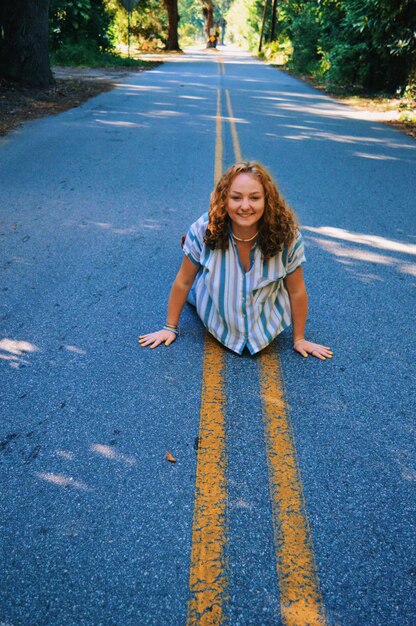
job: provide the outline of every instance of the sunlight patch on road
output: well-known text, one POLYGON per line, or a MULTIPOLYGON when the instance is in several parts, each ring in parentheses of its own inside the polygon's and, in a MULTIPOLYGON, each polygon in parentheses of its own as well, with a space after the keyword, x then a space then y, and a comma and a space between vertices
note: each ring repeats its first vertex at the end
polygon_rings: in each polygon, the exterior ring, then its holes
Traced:
POLYGON ((152 110, 145 113, 139 112, 136 114, 138 115, 146 117, 176 117, 188 115, 186 113, 181 111, 167 110, 152 110))
POLYGON ((307 239, 313 242, 326 251, 332 254, 339 259, 344 259, 381 265, 394 267, 398 272, 414 276, 416 273, 416 264, 404 261, 391 256, 387 256, 379 253, 370 251, 365 249, 352 246, 344 245, 340 243, 326 240, 315 237, 308 236, 307 239))
POLYGON ((71 452, 66 451, 62 450, 58 450, 55 452, 56 456, 63 458, 67 460, 74 460, 74 454, 71 452))
POLYGON ((123 462, 128 465, 135 465, 137 462, 135 458, 118 452, 112 446, 100 444, 91 444, 90 450, 108 459, 110 459, 123 462))
POLYGON ((400 160, 399 158, 391 156, 375 154, 371 154, 362 152, 356 152, 352 155, 360 157, 375 160, 384 160, 395 161, 400 160))
POLYGON ((155 85, 137 85, 118 83, 117 86, 120 87, 125 87, 131 90, 132 91, 151 91, 166 92, 170 91, 170 90, 164 87, 159 86, 155 85))
POLYGON ((84 350, 76 346, 70 345, 64 345, 63 347, 70 352, 74 352, 75 353, 84 355, 88 353, 84 350))
POLYGON ((183 95, 181 95, 177 97, 183 99, 200 100, 207 100, 207 98, 199 96, 183 95))
POLYGON ((29 361, 24 358, 27 354, 40 351, 40 348, 31 342, 6 338, 0 339, 0 360, 7 361, 11 368, 18 369, 20 365, 28 365, 29 361))
POLYGON ((27 341, 15 340, 7 338, 3 338, 0 342, 0 350, 9 352, 11 354, 21 356, 28 352, 34 352, 39 351, 39 348, 34 344, 27 341))
POLYGON ((77 489, 84 491, 90 491, 91 489, 87 484, 81 481, 77 480, 70 476, 48 472, 40 472, 36 475, 43 480, 59 486, 72 488, 77 489))
POLYGON ((416 255, 416 245, 412 244, 408 244, 378 236, 350 231, 343 229, 329 226, 315 227, 302 226, 302 229, 322 236, 344 240, 358 244, 362 244, 371 247, 406 254, 416 255))
POLYGON ((135 122, 119 121, 111 121, 107 120, 95 119, 96 122, 101 124, 106 125, 121 127, 146 127, 144 126, 146 125, 135 122))
MULTIPOLYGON (((126 235, 135 234, 143 230, 160 230, 161 226, 159 222, 150 218, 144 218, 139 227, 135 225, 129 226, 124 228, 118 227, 111 223, 107 222, 101 222, 89 220, 84 220, 78 224, 78 228, 84 228, 92 226, 119 235, 126 235)), ((67 225, 74 226, 73 222, 67 225)))

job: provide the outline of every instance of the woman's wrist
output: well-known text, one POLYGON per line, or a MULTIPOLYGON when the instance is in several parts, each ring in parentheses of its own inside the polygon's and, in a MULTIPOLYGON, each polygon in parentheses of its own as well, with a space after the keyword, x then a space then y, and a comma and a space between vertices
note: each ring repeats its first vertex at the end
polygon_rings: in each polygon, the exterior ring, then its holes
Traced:
POLYGON ((179 335, 179 331, 178 330, 166 325, 162 329, 173 333, 177 336, 179 335))
POLYGON ((306 339, 303 337, 297 337, 299 338, 294 338, 293 341, 294 346, 297 343, 301 341, 303 341, 306 339))

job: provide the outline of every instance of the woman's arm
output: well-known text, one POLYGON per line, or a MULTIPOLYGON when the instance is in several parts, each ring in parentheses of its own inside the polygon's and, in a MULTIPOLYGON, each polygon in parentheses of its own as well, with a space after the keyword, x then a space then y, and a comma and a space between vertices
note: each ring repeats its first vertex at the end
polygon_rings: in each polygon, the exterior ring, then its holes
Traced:
POLYGON ((327 358, 331 358, 333 353, 329 347, 306 341, 304 335, 308 309, 308 299, 304 280, 302 267, 300 265, 294 272, 286 276, 284 280, 289 296, 291 307, 291 311, 293 330, 293 344, 294 350, 307 357, 309 353, 324 361, 327 358))
MULTIPOLYGON (((177 327, 182 310, 197 273, 201 267, 191 262, 189 258, 185 255, 179 270, 172 286, 168 302, 168 308, 166 324, 177 327)), ((168 347, 176 338, 176 332, 163 329, 156 332, 139 336, 139 342, 141 346, 154 348, 163 343, 168 347)))

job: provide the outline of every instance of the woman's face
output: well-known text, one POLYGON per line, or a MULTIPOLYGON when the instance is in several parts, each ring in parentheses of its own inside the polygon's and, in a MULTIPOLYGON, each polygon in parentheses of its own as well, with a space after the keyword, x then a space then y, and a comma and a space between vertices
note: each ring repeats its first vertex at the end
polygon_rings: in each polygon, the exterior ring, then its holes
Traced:
POLYGON ((227 211, 232 223, 240 229, 244 228, 252 230, 257 224, 263 215, 265 208, 265 196, 263 186, 257 178, 247 173, 241 173, 234 178, 229 189, 227 203, 227 211))

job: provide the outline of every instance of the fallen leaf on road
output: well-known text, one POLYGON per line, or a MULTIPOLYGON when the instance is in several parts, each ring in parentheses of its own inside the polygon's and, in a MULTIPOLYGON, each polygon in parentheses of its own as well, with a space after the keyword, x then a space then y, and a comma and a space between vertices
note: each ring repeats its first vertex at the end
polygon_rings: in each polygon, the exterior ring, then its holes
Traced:
POLYGON ((173 463, 176 463, 176 458, 172 456, 172 454, 168 451, 167 450, 165 457, 167 460, 173 463))

